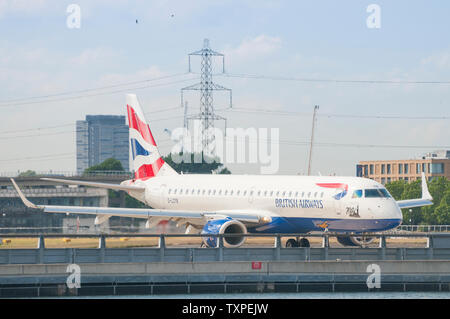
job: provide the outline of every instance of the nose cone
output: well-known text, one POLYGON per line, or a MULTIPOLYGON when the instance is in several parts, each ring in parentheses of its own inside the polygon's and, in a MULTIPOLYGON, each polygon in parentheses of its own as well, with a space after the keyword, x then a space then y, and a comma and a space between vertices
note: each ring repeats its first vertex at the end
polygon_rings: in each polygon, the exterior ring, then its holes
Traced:
POLYGON ((394 199, 390 198, 382 207, 384 206, 384 210, 383 214, 385 217, 383 218, 390 220, 391 222, 390 228, 394 228, 399 226, 402 222, 403 217, 402 212, 400 208, 394 199))
POLYGON ((383 231, 395 228, 399 226, 402 222, 402 214, 401 210, 398 205, 394 199, 381 199, 374 210, 374 217, 377 221, 378 231, 383 231))

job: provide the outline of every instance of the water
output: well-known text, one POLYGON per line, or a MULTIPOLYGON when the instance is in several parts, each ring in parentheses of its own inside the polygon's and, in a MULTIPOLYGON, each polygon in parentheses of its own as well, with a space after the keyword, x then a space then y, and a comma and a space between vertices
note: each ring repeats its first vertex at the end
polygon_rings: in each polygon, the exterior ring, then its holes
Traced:
POLYGON ((76 299, 450 299, 450 292, 362 292, 355 293, 347 292, 345 293, 258 293, 244 293, 222 294, 198 294, 144 295, 114 296, 102 296, 72 297, 76 299))

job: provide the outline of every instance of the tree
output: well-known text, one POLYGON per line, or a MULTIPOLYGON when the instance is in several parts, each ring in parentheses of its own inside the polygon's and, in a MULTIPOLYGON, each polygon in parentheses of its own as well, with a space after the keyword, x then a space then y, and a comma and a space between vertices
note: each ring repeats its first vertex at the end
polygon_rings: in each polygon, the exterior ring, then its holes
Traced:
POLYGON ((28 171, 22 172, 17 176, 20 177, 32 177, 37 175, 35 171, 31 170, 26 170, 28 171))
POLYGON ((120 161, 113 158, 110 158, 97 165, 92 166, 86 169, 85 170, 83 174, 88 174, 97 171, 124 171, 124 169, 120 161))
POLYGON ((164 157, 163 158, 166 163, 179 173, 183 172, 184 173, 211 174, 211 173, 226 174, 232 174, 225 166, 224 168, 218 157, 213 158, 199 153, 181 153, 175 154, 175 155, 171 153, 164 157), (201 161, 197 160, 201 157, 201 161))
MULTIPOLYGON (((125 171, 120 161, 113 158, 109 158, 101 163, 93 166, 85 170, 83 174, 88 174, 92 172, 99 171, 125 171)), ((131 208, 140 208, 147 207, 145 204, 125 193, 125 206, 131 208)), ((120 197, 119 191, 108 190, 108 194, 109 200, 120 197)))
MULTIPOLYGON (((426 224, 430 225, 435 224, 450 224, 450 181, 443 177, 437 177, 428 182, 428 188, 433 199, 433 205, 402 210, 403 214, 403 220, 405 224, 426 224)), ((385 185, 388 190, 396 200, 402 200, 416 198, 420 198, 422 194, 421 189, 421 180, 417 180, 410 183, 403 181, 395 181, 385 185)))
POLYGON ((394 198, 394 199, 398 200, 402 199, 402 196, 404 191, 407 184, 407 182, 403 180, 397 180, 399 181, 394 181, 385 185, 386 188, 389 192, 394 198))

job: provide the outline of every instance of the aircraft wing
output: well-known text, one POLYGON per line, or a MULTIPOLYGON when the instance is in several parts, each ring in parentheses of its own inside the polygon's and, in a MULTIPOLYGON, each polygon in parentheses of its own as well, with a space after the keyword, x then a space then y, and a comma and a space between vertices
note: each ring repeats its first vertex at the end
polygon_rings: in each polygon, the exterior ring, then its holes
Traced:
POLYGON ((43 180, 51 181, 56 182, 73 185, 80 185, 110 189, 128 191, 145 191, 144 187, 135 186, 131 185, 124 185, 114 184, 104 183, 92 182, 73 180, 60 179, 48 178, 40 178, 43 180))
POLYGON ((73 206, 41 205, 37 205, 28 200, 13 179, 10 179, 24 204, 30 208, 41 209, 45 212, 50 213, 70 213, 95 215, 101 218, 114 216, 140 218, 151 220, 150 219, 159 221, 164 220, 174 220, 181 224, 186 223, 197 225, 204 225, 208 220, 215 219, 219 219, 229 217, 240 221, 246 224, 258 224, 270 222, 269 212, 257 210, 239 211, 230 210, 216 211, 201 211, 173 210, 138 208, 93 207, 73 206))
POLYGON ((398 204, 400 208, 411 208, 425 206, 433 205, 432 198, 431 194, 430 194, 427 186, 425 174, 422 171, 422 184, 421 182, 422 190, 422 198, 418 199, 401 200, 397 201, 397 205, 398 204))

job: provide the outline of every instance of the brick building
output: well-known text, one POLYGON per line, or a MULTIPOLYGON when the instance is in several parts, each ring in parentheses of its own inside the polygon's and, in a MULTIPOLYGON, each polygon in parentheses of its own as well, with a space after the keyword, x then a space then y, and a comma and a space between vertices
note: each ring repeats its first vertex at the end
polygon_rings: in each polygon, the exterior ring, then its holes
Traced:
POLYGON ((365 161, 361 161, 357 164, 356 171, 357 176, 369 178, 374 180, 383 184, 398 180, 413 181, 421 178, 421 173, 424 172, 428 180, 430 180, 434 177, 443 176, 450 180, 450 150, 445 150, 441 151, 437 151, 426 154, 420 158, 416 159, 402 160, 387 160, 365 161))

